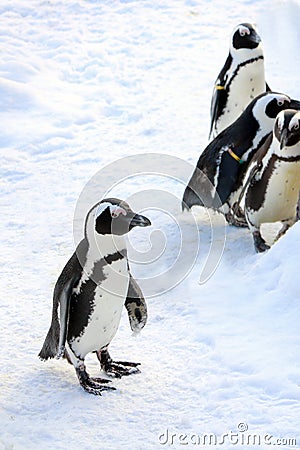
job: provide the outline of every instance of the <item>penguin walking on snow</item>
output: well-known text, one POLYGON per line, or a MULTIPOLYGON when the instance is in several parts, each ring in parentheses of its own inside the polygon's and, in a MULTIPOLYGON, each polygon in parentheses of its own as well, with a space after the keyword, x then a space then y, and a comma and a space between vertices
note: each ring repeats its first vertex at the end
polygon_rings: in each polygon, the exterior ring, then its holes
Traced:
POLYGON ((275 122, 273 133, 266 144, 257 155, 255 155, 251 163, 252 167, 247 183, 248 185, 245 196, 245 213, 254 241, 254 245, 257 252, 262 252, 270 248, 262 237, 260 231, 260 226, 264 223, 282 222, 282 227, 278 234, 276 239, 280 238, 296 220, 296 211, 299 191, 300 189, 300 112, 295 110, 288 109, 279 113, 275 122))
POLYGON ((266 92, 256 97, 234 123, 221 132, 205 149, 199 159, 194 172, 184 192, 182 204, 182 209, 189 209, 194 205, 209 207, 223 213, 228 223, 237 226, 247 226, 247 222, 241 209, 235 207, 241 191, 249 162, 255 153, 261 148, 268 136, 272 131, 275 118, 280 111, 290 108, 300 109, 300 103, 283 94, 270 92, 266 92))
POLYGON ((265 74, 263 50, 260 37, 252 24, 248 23, 243 23, 234 28, 231 38, 229 53, 224 65, 217 78, 214 88, 211 103, 211 116, 210 139, 214 138, 224 129, 234 122, 254 98, 260 94, 270 90, 265 80, 265 74))
POLYGON ((138 331, 145 326, 147 318, 147 309, 144 297, 138 285, 130 273, 127 257, 125 236, 134 226, 145 227, 151 225, 149 219, 132 211, 128 204, 118 199, 109 198, 101 201, 90 210, 85 221, 85 236, 64 268, 55 286, 53 300, 52 322, 39 356, 42 360, 64 357, 74 366, 80 384, 86 392, 98 395, 104 390, 115 389, 106 385, 109 380, 98 378, 91 378, 87 373, 84 362, 86 355, 91 352, 95 352, 102 368, 107 374, 117 377, 139 372, 138 363, 122 362, 113 361, 108 352, 108 346, 115 335, 119 325, 122 309, 124 304, 128 312, 130 324, 133 331, 138 331))

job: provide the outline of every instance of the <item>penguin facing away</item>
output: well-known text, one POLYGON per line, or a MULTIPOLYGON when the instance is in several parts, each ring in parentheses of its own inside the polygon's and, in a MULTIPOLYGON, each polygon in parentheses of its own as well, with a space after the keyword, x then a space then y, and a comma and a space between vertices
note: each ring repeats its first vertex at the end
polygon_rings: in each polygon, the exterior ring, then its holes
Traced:
POLYGON ((204 206, 223 213, 228 223, 235 226, 248 226, 241 208, 234 215, 233 210, 243 186, 244 179, 249 162, 255 153, 262 147, 268 136, 272 131, 275 118, 280 111, 290 108, 300 109, 300 103, 283 94, 271 92, 266 92, 255 98, 235 122, 224 130, 208 145, 200 156, 193 174, 184 192, 182 204, 182 209, 189 209, 194 205, 204 206))
POLYGON ((215 83, 211 103, 211 123, 209 137, 211 139, 215 138, 220 132, 234 122, 254 98, 260 94, 270 90, 265 80, 265 74, 263 50, 261 40, 253 24, 248 23, 241 23, 233 31, 230 44, 229 53, 224 65, 219 74, 215 83))
POLYGON ((282 222, 282 227, 275 239, 279 239, 296 221, 296 211, 298 198, 300 187, 300 111, 289 109, 279 113, 276 119, 270 144, 263 149, 259 154, 255 155, 252 162, 252 166, 247 183, 248 185, 245 196, 245 214, 251 231, 253 236, 254 245, 257 252, 262 252, 270 248, 266 243, 261 234, 260 230, 260 226, 264 223, 282 222))
POLYGON ((91 378, 87 373, 84 362, 86 355, 91 352, 95 352, 101 367, 108 375, 119 377, 139 372, 138 363, 123 362, 113 361, 108 352, 108 346, 116 333, 120 322, 122 309, 124 304, 128 312, 130 325, 133 331, 139 331, 147 322, 147 307, 142 293, 137 283, 131 275, 127 258, 126 242, 124 235, 137 226, 142 227, 151 226, 150 220, 144 216, 134 213, 126 202, 113 198, 108 198, 99 202, 88 212, 85 223, 85 235, 72 256, 67 263, 58 279, 54 289, 52 317, 51 325, 39 355, 42 360, 64 357, 74 366, 80 384, 85 391, 99 396, 103 390, 115 389, 106 385, 110 380, 99 378, 91 378))

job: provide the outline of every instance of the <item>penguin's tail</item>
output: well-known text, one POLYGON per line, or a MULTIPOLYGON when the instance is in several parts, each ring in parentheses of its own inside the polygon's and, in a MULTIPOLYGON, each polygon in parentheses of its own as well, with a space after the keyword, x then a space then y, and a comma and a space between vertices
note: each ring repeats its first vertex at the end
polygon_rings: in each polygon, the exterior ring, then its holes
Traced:
POLYGON ((60 328, 58 320, 52 320, 52 322, 46 337, 42 348, 38 355, 41 360, 45 361, 52 358, 56 357, 58 349, 59 340, 60 328))

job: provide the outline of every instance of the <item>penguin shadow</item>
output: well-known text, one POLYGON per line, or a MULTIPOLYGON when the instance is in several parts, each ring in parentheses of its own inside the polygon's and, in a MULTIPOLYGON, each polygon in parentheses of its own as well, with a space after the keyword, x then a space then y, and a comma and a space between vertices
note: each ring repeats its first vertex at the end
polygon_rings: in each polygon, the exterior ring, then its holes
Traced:
POLYGON ((68 365, 66 361, 58 361, 47 361, 47 363, 40 361, 40 366, 38 370, 34 370, 30 373, 26 374, 25 378, 29 378, 25 382, 26 386, 31 381, 34 390, 39 392, 40 396, 49 395, 49 394, 55 398, 59 399, 62 393, 71 394, 77 388, 79 393, 81 389, 79 384, 73 367, 68 365))
MULTIPOLYGON (((252 257, 256 257, 257 254, 254 247, 252 234, 248 228, 236 227, 228 224, 225 220, 223 215, 215 211, 203 208, 204 207, 194 206, 191 212, 184 212, 179 219, 187 229, 195 227, 195 222, 199 232, 199 253, 200 265, 203 258, 208 254, 213 239, 217 240, 221 252, 222 241, 224 238, 224 247, 221 258, 227 262, 234 265, 240 265, 243 260, 246 265, 252 257)), ((274 245, 277 234, 281 226, 279 222, 272 224, 262 224, 262 233, 266 241, 270 246, 274 245)), ((196 243, 191 241, 190 246, 196 243)))
POLYGON ((213 210, 198 206, 194 206, 191 211, 187 211, 183 212, 178 216, 178 220, 181 226, 187 229, 186 234, 190 236, 190 240, 186 241, 192 245, 195 245, 195 235, 199 242, 199 255, 201 256, 211 246, 212 240, 219 242, 221 245, 226 239, 227 229, 228 227, 223 215, 213 210), (195 228, 199 234, 196 236, 195 228))
MULTIPOLYGON (((64 398, 69 402, 76 402, 79 396, 81 399, 90 398, 94 400, 95 396, 86 394, 80 385, 73 367, 65 361, 56 361, 40 362, 40 367, 31 371, 26 373, 22 382, 22 385, 26 386, 26 395, 30 398, 36 399, 32 408, 43 411, 45 410, 45 404, 49 405, 54 405, 57 403, 62 403, 64 398), (46 399, 51 398, 51 402, 46 399)), ((112 382, 109 384, 117 389, 114 391, 105 392, 101 395, 106 396, 115 395, 119 390, 117 385, 119 380, 108 377, 100 369, 96 361, 94 365, 89 359, 87 362, 91 374, 102 378, 106 378, 112 382)))
MULTIPOLYGON (((237 228, 231 225, 227 225, 226 239, 226 243, 224 251, 224 256, 226 259, 226 261, 230 261, 234 264, 238 263, 239 265, 243 260, 246 264, 251 261, 253 258, 257 258, 258 254, 255 249, 252 234, 248 228, 237 228)), ((261 227, 262 234, 267 244, 271 247, 276 243, 276 238, 279 231, 281 227, 281 223, 275 223, 269 224, 263 224, 261 227)))

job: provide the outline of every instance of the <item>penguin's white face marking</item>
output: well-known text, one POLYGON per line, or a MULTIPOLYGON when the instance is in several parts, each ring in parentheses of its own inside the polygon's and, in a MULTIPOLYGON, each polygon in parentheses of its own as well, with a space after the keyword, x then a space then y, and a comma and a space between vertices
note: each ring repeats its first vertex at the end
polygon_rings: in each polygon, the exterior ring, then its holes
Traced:
POLYGON ((285 98, 283 97, 279 98, 277 100, 277 105, 279 106, 283 106, 284 104, 285 98))
POLYGON ((120 207, 114 205, 110 207, 111 216, 114 218, 120 217, 119 216, 120 214, 125 216, 127 215, 127 211, 124 208, 120 207))
MULTIPOLYGON (((116 218, 121 214, 125 216, 127 215, 127 213, 125 209, 118 205, 114 205, 108 202, 102 202, 104 203, 100 203, 95 209, 95 216, 96 220, 107 208, 109 208, 111 216, 112 217, 116 218)), ((124 202, 124 206, 128 207, 129 209, 129 205, 128 204, 124 202)))
POLYGON ((258 121, 261 129, 264 129, 267 133, 272 131, 274 122, 279 112, 283 110, 288 108, 291 100, 288 96, 278 93, 267 93, 258 97, 256 102, 253 108, 253 115, 258 121))
POLYGON ((291 132, 296 132, 299 130, 300 124, 300 111, 298 111, 291 109, 287 109, 282 111, 277 115, 274 127, 274 133, 277 139, 280 140, 281 136, 282 133, 284 129, 288 132, 293 133, 291 132))
POLYGON ((278 128, 279 132, 281 132, 283 128, 285 119, 285 115, 284 111, 281 111, 278 115, 276 119, 276 123, 275 124, 274 129, 278 128))
POLYGON ((244 37, 246 35, 250 35, 250 31, 248 27, 241 25, 240 24, 237 28, 237 29, 239 32, 241 37, 244 37))
POLYGON ((295 131, 299 130, 300 124, 300 111, 296 113, 290 122, 289 127, 288 126, 289 131, 295 131))
POLYGON ((290 157, 294 157, 299 155, 300 151, 300 111, 292 109, 287 109, 278 114, 275 122, 274 127, 273 133, 274 137, 280 144, 276 150, 276 154, 279 156, 290 157), (281 153, 284 152, 284 155, 281 153))

